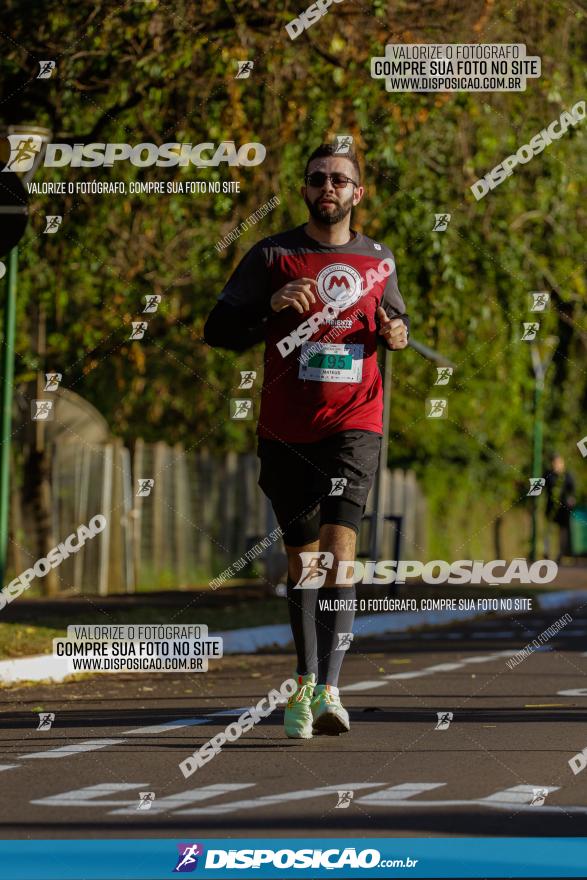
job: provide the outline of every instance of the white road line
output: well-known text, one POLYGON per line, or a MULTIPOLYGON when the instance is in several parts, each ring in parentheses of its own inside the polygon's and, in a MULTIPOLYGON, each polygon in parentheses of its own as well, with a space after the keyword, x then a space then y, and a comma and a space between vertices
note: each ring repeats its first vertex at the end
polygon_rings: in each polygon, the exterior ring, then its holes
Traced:
POLYGON ((356 691, 363 691, 375 689, 385 686, 386 682, 383 680, 371 680, 369 681, 363 681, 341 687, 339 689, 345 693, 356 691))
POLYGON ((530 803, 534 796, 535 789, 540 789, 549 793, 559 790, 560 786, 534 785, 521 784, 492 794, 480 800, 481 802, 516 803, 530 803))
POLYGON ((406 800, 424 792, 445 786, 448 783, 415 783, 414 782, 396 785, 386 789, 371 793, 359 799, 358 802, 379 805, 395 804, 399 801, 403 802, 406 800))
POLYGON ((587 688, 578 688, 574 689, 562 690, 557 692, 557 696, 582 697, 587 697, 587 688))
POLYGON ((517 632, 511 631, 489 631, 485 632, 476 632, 469 635, 468 637, 474 639, 486 639, 507 637, 518 636, 517 632))
POLYGON ((148 735, 164 733, 170 730, 177 729, 188 726, 194 726, 211 723, 212 718, 226 716, 237 716, 251 708, 248 706, 207 713, 203 713, 201 716, 174 720, 157 725, 134 728, 129 730, 123 731, 121 735, 148 735))
POLYGON ((447 672, 459 669, 468 664, 482 663, 492 661, 504 657, 508 657, 516 655, 520 651, 508 649, 503 651, 496 652, 491 655, 485 655, 465 658, 459 661, 452 663, 446 663, 438 664, 414 671, 384 675, 381 679, 361 681, 347 686, 341 687, 340 690, 345 693, 355 691, 365 691, 383 687, 389 680, 406 680, 413 679, 441 672, 447 672))
POLYGON ((18 764, 7 764, 3 765, 0 765, 0 772, 18 767, 21 766, 18 764))
POLYGON ((149 783, 105 783, 91 786, 81 789, 67 791, 59 794, 31 801, 31 804, 47 806, 72 807, 121 806, 122 801, 104 801, 96 802, 96 797, 139 789, 148 789, 149 783))
POLYGON ((19 759, 31 759, 60 758, 67 757, 75 754, 89 752, 101 749, 112 745, 116 745, 125 742, 121 739, 97 739, 95 740, 89 740, 52 749, 20 755, 19 759))
POLYGON ((209 723, 209 719, 204 717, 195 718, 179 719, 174 721, 162 723, 163 724, 135 728, 124 731, 120 734, 124 736, 131 735, 153 735, 188 726, 194 726, 209 723))
MULTIPOLYGON (((173 720, 162 724, 133 728, 122 732, 121 736, 150 736, 189 726, 213 723, 214 717, 229 715, 240 715, 250 707, 238 708, 209 713, 198 717, 173 720)), ((95 751, 113 745, 117 745, 127 741, 121 738, 113 739, 104 738, 84 741, 43 751, 19 755, 20 759, 62 758, 81 753, 95 751)))
POLYGON ((407 672, 391 674, 389 675, 383 676, 384 681, 391 680, 405 680, 409 679, 418 678, 428 674, 428 669, 423 670, 419 670, 407 672))
MULTIPOLYGON (((446 808, 448 806, 485 806, 493 809, 521 811, 531 810, 537 812, 560 810, 583 813, 587 813, 587 807, 569 807, 561 805, 535 805, 531 803, 534 797, 535 789, 540 789, 549 793, 559 790, 560 787, 541 785, 519 785, 495 793, 481 799, 431 800, 415 800, 411 801, 397 797, 393 792, 402 786, 395 786, 391 789, 369 794, 358 799, 357 803, 372 806, 396 806, 417 808, 426 807, 446 808)), ((436 787, 440 784, 428 784, 430 788, 436 787)), ((425 788, 427 784, 419 784, 421 790, 425 788)), ((418 784, 410 784, 409 788, 418 786, 418 784)))
MULTIPOLYGON (((537 793, 542 792, 546 797, 561 788, 556 786, 538 785, 519 785, 495 792, 482 798, 422 800, 418 796, 442 787, 448 783, 408 782, 358 797, 355 802, 372 807, 403 808, 434 808, 444 810, 448 807, 485 807, 494 810, 552 815, 566 813, 587 816, 587 806, 581 806, 532 803, 537 793)), ((226 795, 241 789, 254 787, 257 783, 214 784, 175 794, 154 802, 148 812, 157 813, 173 811, 175 815, 204 816, 229 813, 330 796, 342 790, 355 792, 380 786, 387 783, 344 783, 318 788, 288 792, 198 808, 178 810, 180 806, 226 795)), ((105 783, 65 792, 31 801, 31 804, 59 808, 95 808, 114 807, 110 815, 129 815, 139 811, 137 794, 130 800, 99 799, 126 792, 152 789, 151 783, 105 783)))
POLYGON ((271 807, 279 804, 306 799, 322 797, 334 794, 341 790, 351 790, 356 791, 360 789, 373 788, 386 784, 384 783, 358 783, 340 784, 326 786, 319 788, 302 790, 277 794, 223 804, 179 811, 175 813, 176 816, 197 815, 205 816, 214 815, 266 807, 271 807))
POLYGON ((256 783, 228 783, 224 784, 213 784, 197 789, 188 790, 154 801, 148 810, 138 811, 136 801, 129 802, 129 806, 109 811, 109 815, 133 815, 139 812, 147 813, 151 815, 164 813, 171 810, 175 810, 188 804, 199 802, 255 786, 256 783))
MULTIPOLYGON (((462 668, 462 667, 466 661, 459 661, 455 662, 449 662, 440 664, 436 664, 432 666, 426 668, 426 673, 447 672, 453 671, 462 668)), ((390 675, 385 677, 391 677, 390 675)))

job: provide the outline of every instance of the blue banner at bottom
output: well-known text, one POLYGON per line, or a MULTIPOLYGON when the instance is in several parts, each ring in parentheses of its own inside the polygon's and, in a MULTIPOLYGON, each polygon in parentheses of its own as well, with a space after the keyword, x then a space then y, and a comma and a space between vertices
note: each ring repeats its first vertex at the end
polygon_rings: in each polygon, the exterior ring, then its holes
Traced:
POLYGON ((165 880, 183 875, 199 878, 273 880, 280 878, 345 878, 349 877, 382 878, 402 877, 411 878, 585 878, 587 869, 587 838, 297 838, 217 839, 185 838, 181 840, 164 839, 88 840, 22 840, 0 841, 0 880, 157 880, 165 880))

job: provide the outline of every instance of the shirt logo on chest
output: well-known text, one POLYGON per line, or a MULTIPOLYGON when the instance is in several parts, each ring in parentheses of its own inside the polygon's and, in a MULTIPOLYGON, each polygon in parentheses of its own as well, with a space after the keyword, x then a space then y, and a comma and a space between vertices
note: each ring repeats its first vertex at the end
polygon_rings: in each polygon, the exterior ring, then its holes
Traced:
POLYGON ((327 266, 321 270, 316 279, 320 299, 327 304, 335 304, 339 309, 349 307, 358 301, 363 294, 363 286, 361 274, 348 264, 336 263, 327 266))

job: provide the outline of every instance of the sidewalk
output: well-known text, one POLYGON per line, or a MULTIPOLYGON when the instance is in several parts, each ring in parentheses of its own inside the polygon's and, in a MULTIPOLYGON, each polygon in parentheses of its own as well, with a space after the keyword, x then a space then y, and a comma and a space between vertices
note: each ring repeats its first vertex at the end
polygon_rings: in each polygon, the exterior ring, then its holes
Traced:
MULTIPOLYGON (((377 636, 437 626, 446 626, 452 623, 486 617, 490 615, 497 617, 510 617, 512 612, 482 612, 475 610, 454 610, 450 611, 429 611, 381 613, 357 615, 355 619, 354 632, 356 637, 377 636)), ((220 637, 223 641, 223 655, 237 653, 252 654, 261 649, 286 648, 292 639, 289 623, 244 628, 210 633, 210 637, 220 637)), ((71 675, 65 658, 55 657, 50 653, 0 662, 0 685, 29 681, 62 681, 71 675)), ((587 605, 587 589, 572 590, 557 589, 538 593, 533 603, 536 608, 554 613, 563 608, 587 605)))
MULTIPOLYGON (((223 608, 229 603, 258 601, 275 597, 274 589, 265 581, 259 580, 233 585, 225 585, 214 592, 206 585, 189 590, 171 590, 102 596, 95 595, 30 599, 23 595, 0 611, 0 623, 23 622, 30 621, 40 625, 45 617, 62 617, 64 624, 69 622, 80 623, 80 615, 100 609, 110 611, 138 609, 142 607, 169 609, 185 607, 192 604, 200 608, 223 608)), ((561 567, 556 579, 551 584, 536 585, 513 584, 501 586, 511 591, 522 590, 538 594, 545 591, 587 589, 587 564, 561 567)), ((428 585, 414 579, 408 585, 400 587, 400 595, 408 595, 408 591, 416 593, 419 589, 440 591, 472 588, 490 593, 493 588, 489 585, 454 585, 448 584, 428 585)), ((368 598, 385 595, 388 587, 359 586, 362 595, 368 598)))

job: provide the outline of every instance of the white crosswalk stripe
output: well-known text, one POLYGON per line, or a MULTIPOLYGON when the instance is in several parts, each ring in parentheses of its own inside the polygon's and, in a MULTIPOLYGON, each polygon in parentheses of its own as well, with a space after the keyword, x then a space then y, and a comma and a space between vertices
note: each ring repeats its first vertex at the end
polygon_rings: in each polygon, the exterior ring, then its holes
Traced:
MULTIPOLYGON (((232 709, 227 709, 209 713, 204 713, 197 717, 181 719, 177 719, 157 725, 144 726, 123 731, 120 736, 150 736, 168 732, 185 727, 213 723, 215 718, 226 716, 238 716, 251 707, 239 707, 232 709)), ((124 743, 125 739, 118 738, 114 739, 102 738, 104 739, 92 739, 51 749, 20 755, 20 759, 55 759, 68 757, 77 754, 95 751, 113 745, 124 743)))
POLYGON ((47 749, 42 751, 25 754, 19 756, 20 760, 31 759, 55 759, 67 757, 77 754, 95 751, 110 746, 119 744, 125 741, 121 739, 96 739, 71 744, 53 749, 47 749))
MULTIPOLYGON (((398 786, 364 796, 358 799, 357 803, 372 806, 400 806, 404 808, 443 808, 457 806, 483 806, 495 809, 505 810, 560 811, 587 812, 587 807, 570 807, 548 804, 532 805, 537 788, 550 794, 561 787, 542 785, 531 785, 523 784, 499 791, 480 799, 428 800, 421 799, 409 801, 408 798, 413 796, 408 785, 408 797, 403 798, 398 796, 398 786)), ((438 788, 440 784, 428 784, 429 788, 438 788)), ((424 790, 427 784, 420 784, 420 791, 424 790)))
MULTIPOLYGON (((228 783, 224 784, 213 784, 197 789, 193 789, 163 798, 154 801, 148 811, 144 811, 144 814, 154 815, 176 810, 189 804, 196 803, 251 787, 254 787, 255 783, 228 783)), ((131 806, 109 811, 109 815, 134 815, 137 811, 137 804, 136 799, 131 806)))
POLYGON ((341 783, 335 785, 325 786, 320 788, 300 790, 233 802, 226 804, 215 805, 204 808, 191 809, 178 811, 175 815, 186 816, 186 815, 195 816, 200 815, 205 816, 229 813, 274 806, 293 801, 304 800, 336 794, 340 790, 356 790, 378 787, 386 783, 341 783))

